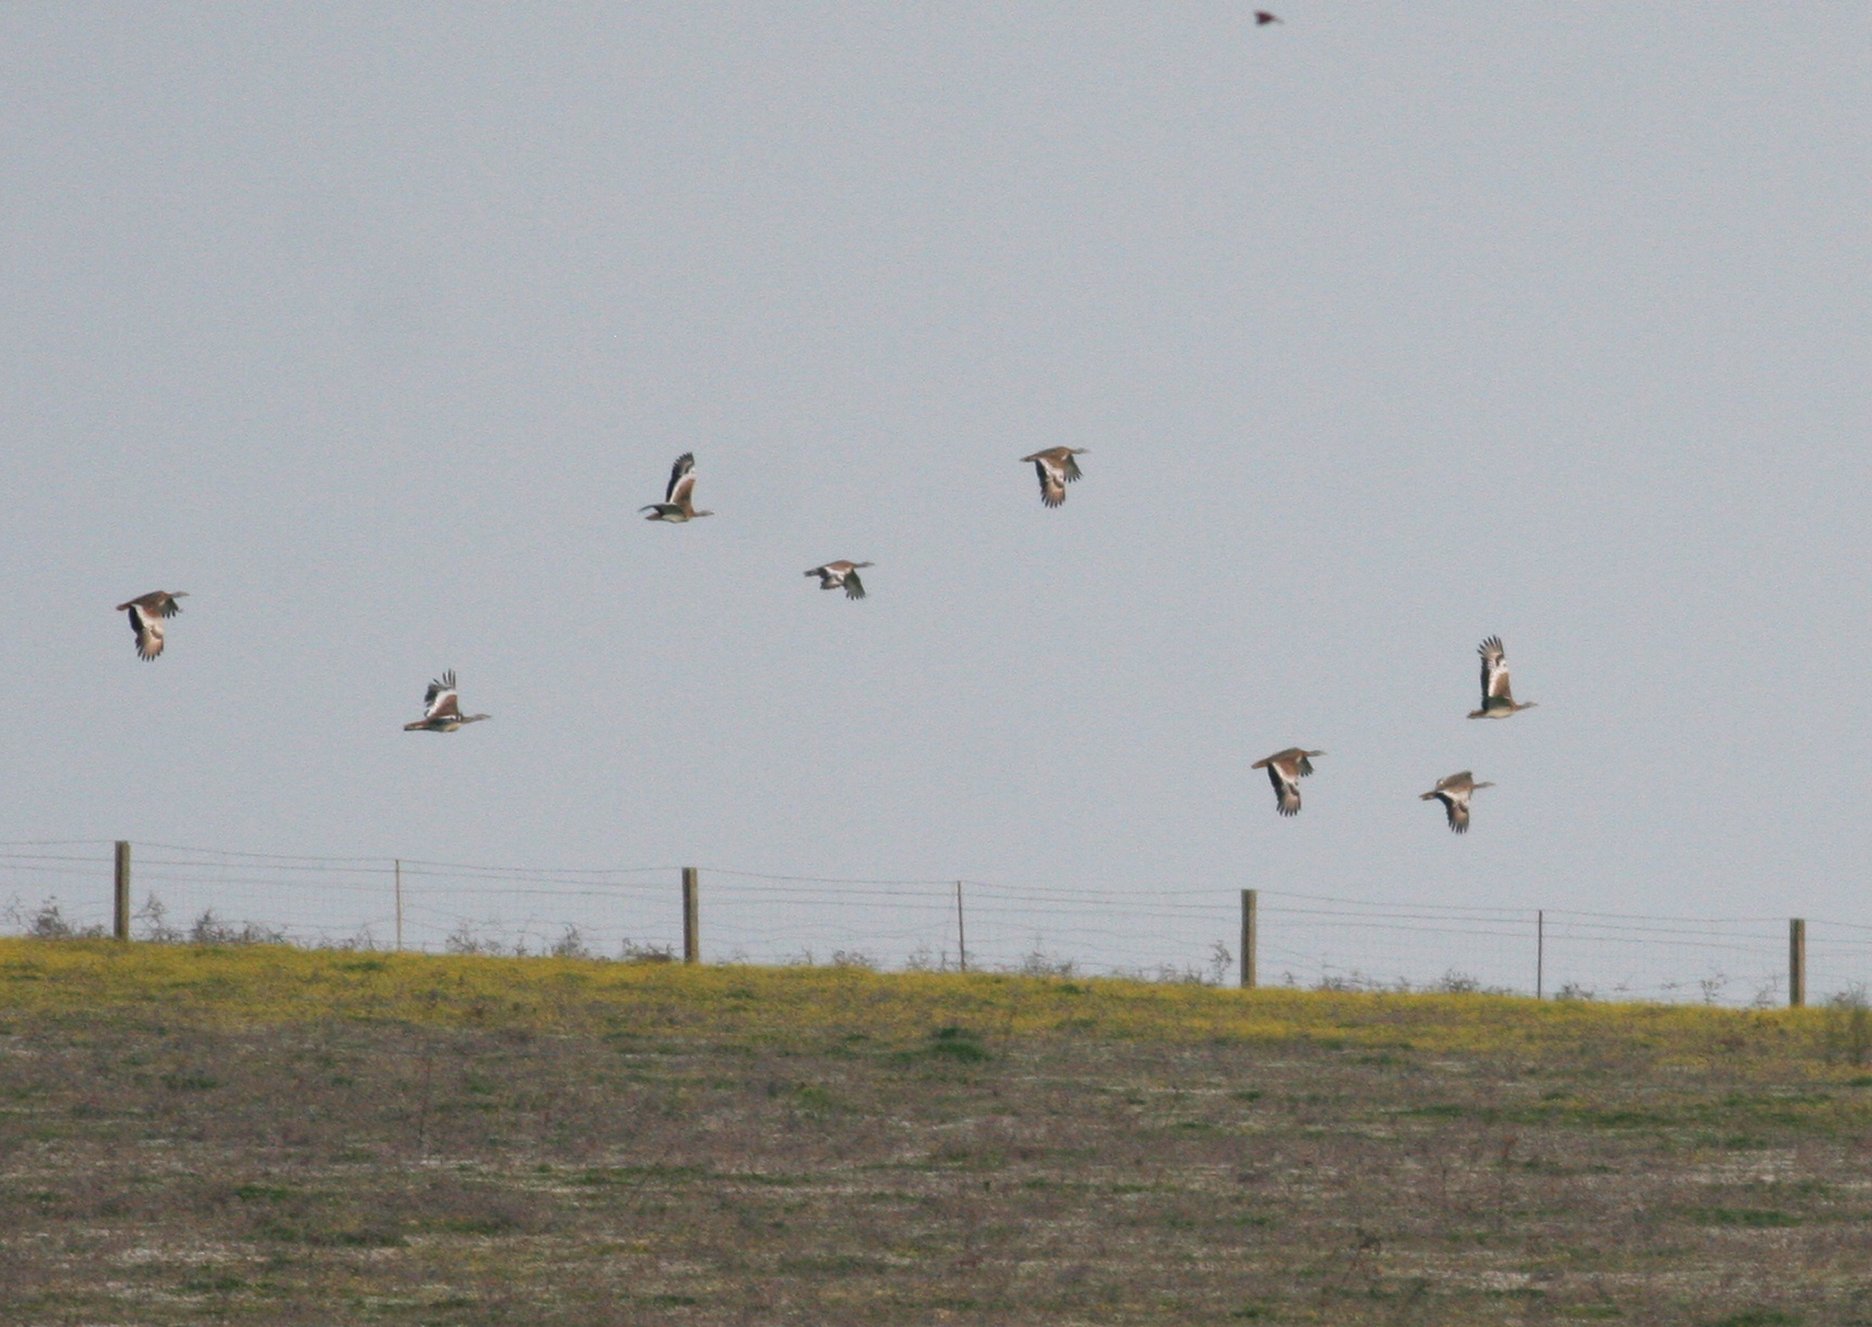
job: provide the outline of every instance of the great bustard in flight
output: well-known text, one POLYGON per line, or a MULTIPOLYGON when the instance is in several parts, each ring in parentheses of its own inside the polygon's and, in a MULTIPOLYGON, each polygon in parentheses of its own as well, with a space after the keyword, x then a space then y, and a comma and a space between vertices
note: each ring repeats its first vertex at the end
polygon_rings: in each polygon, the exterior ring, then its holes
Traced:
POLYGON ((1268 11, 1262 10, 1257 10, 1254 15, 1257 26, 1264 26, 1269 24, 1284 22, 1280 17, 1268 11))
POLYGON ((714 514, 710 510, 696 510, 691 503, 695 482, 693 453, 684 453, 674 462, 666 489, 666 497, 663 502, 646 505, 639 510, 651 513, 645 519, 679 523, 714 514))
POLYGON ((1257 769, 1265 768, 1277 797, 1277 809, 1281 815, 1290 817, 1298 814, 1301 808, 1301 796, 1297 780, 1313 773, 1311 758, 1326 755, 1325 751, 1300 749, 1296 747, 1283 750, 1254 763, 1251 767, 1257 769))
POLYGON ((857 573, 858 569, 874 566, 871 562, 854 562, 847 560, 837 560, 805 571, 803 575, 820 577, 822 590, 830 590, 843 587, 849 599, 861 599, 866 597, 866 592, 857 573))
POLYGON ((1433 790, 1420 795, 1420 800, 1440 800, 1444 805, 1450 829, 1457 834, 1467 833, 1470 821, 1470 800, 1474 790, 1495 786, 1490 782, 1474 782, 1471 772, 1465 770, 1440 779, 1433 790))
POLYGON ((1509 717, 1517 711, 1535 707, 1537 702, 1517 703, 1512 697, 1509 670, 1507 666, 1503 644, 1499 636, 1489 636, 1478 647, 1481 663, 1482 708, 1467 714, 1469 719, 1509 717))
POLYGON ((465 715, 461 712, 454 670, 449 670, 429 685, 424 698, 425 713, 422 719, 404 725, 404 731, 454 732, 466 724, 491 718, 488 714, 465 715))
POLYGON ((144 661, 152 661, 162 653, 165 645, 163 620, 174 616, 181 610, 176 600, 187 596, 188 592, 170 592, 159 590, 148 593, 116 606, 115 611, 127 611, 136 640, 137 653, 144 661))
POLYGON ((1044 505, 1050 508, 1060 507, 1065 499, 1065 485, 1081 478, 1081 472, 1074 458, 1078 455, 1088 454, 1089 449, 1061 446, 1037 452, 1022 458, 1022 463, 1031 463, 1035 466, 1044 505))

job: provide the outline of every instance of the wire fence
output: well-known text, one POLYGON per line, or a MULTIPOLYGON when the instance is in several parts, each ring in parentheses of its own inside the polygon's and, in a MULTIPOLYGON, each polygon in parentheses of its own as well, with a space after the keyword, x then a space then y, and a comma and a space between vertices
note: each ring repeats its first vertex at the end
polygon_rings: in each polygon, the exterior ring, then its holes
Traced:
MULTIPOLYGON (((685 952, 681 866, 572 870, 365 857, 308 857, 137 842, 130 848, 129 933, 132 939, 200 942, 277 941, 305 946, 675 959, 685 952)), ((703 866, 698 874, 699 958, 711 962, 779 965, 841 963, 884 969, 984 970, 1231 983, 1241 974, 1241 890, 1034 886, 967 879, 852 879, 794 876, 703 866)), ((1544 909, 1483 908, 1257 890, 1255 961, 1259 984, 1317 988, 1494 991, 1576 998, 1775 1006, 1791 996, 1789 918, 1705 918, 1544 909)), ((112 841, 0 842, 0 933, 54 935, 110 934, 114 930, 116 846, 112 841)), ((1805 995, 1811 1002, 1864 990, 1872 973, 1872 925, 1808 918, 1803 949, 1805 995)))

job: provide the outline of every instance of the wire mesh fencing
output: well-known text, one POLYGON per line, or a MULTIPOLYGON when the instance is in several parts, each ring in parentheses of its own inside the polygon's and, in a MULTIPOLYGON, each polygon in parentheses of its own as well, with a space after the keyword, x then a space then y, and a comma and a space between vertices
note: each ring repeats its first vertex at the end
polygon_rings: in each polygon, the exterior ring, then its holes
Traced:
MULTIPOLYGON (((1789 918, 1696 918, 1556 909, 1490 908, 1371 901, 1325 896, 1264 894, 1261 963, 1264 980, 1277 984, 1371 989, 1404 985, 1418 989, 1491 990, 1564 998, 1696 1002, 1739 1005, 1785 1004, 1791 996, 1789 918)), ((1863 985, 1872 969, 1872 928, 1815 921, 1827 941, 1806 946, 1805 995, 1847 991, 1863 985)))
POLYGON ((14 934, 37 934, 51 938, 109 932, 113 918, 113 844, 109 841, 37 840, 0 843, 0 930, 14 934))
MULTIPOLYGON (((694 895, 697 929, 685 935, 684 868, 665 864, 603 869, 537 868, 390 858, 292 856, 138 842, 124 852, 127 931, 130 939, 198 943, 272 942, 367 949, 671 959, 774 965, 832 963, 884 969, 974 970, 1232 984, 1249 956, 1259 984, 1316 988, 1503 992, 1564 998, 1768 1005, 1788 1003, 1799 980, 1807 1002, 1863 992, 1872 971, 1872 925, 1809 918, 1795 947, 1787 917, 1701 918, 1546 909, 1471 907, 1255 889, 1253 955, 1243 955, 1245 890, 1208 888, 1059 887, 964 879, 857 879, 785 875, 703 866, 694 895)), ((117 929, 118 849, 112 841, 0 842, 0 932, 54 937, 111 934, 117 929)))

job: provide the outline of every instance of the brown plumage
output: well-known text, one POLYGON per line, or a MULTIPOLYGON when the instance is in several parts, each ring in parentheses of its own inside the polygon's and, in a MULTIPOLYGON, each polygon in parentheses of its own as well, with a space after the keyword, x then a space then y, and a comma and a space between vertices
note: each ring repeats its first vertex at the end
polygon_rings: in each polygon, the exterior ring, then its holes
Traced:
POLYGON ((126 611, 135 636, 137 653, 144 661, 154 661, 163 651, 165 643, 163 621, 179 613, 181 607, 175 601, 189 593, 157 590, 119 604, 114 611, 126 611))
POLYGON ((684 453, 674 462, 666 488, 666 497, 663 502, 646 505, 638 510, 651 513, 644 519, 680 523, 714 514, 710 510, 696 510, 691 503, 695 482, 693 453, 684 453))
POLYGON ((450 670, 430 684, 425 695, 425 713, 422 719, 404 725, 404 731, 452 732, 469 723, 490 719, 492 716, 485 714, 464 715, 460 708, 454 671, 450 670))
POLYGON ((1269 24, 1284 22, 1276 15, 1266 10, 1257 10, 1254 15, 1257 26, 1264 26, 1269 24))
POLYGON ((1277 798, 1277 809, 1281 815, 1290 817, 1298 814, 1301 808, 1301 798, 1298 780, 1313 773, 1311 758, 1325 755, 1325 751, 1300 749, 1296 747, 1283 750, 1254 763, 1251 768, 1266 769, 1277 798))
POLYGON ((866 592, 857 574, 858 569, 874 566, 871 562, 854 562, 847 560, 837 560, 805 571, 804 575, 821 577, 821 590, 844 589, 849 599, 861 599, 866 597, 866 592))
POLYGON ((1498 636, 1489 636, 1478 647, 1481 663, 1482 708, 1467 714, 1470 719, 1509 717, 1521 710, 1536 707, 1537 702, 1516 703, 1512 697, 1509 670, 1506 662, 1504 645, 1498 636))
POLYGON ((1022 458, 1022 462, 1034 464, 1038 476, 1043 504, 1050 508, 1060 507, 1065 499, 1065 485, 1081 478, 1081 472, 1074 458, 1078 455, 1088 454, 1089 449, 1061 446, 1037 452, 1022 458))
POLYGON ((1420 795, 1420 800, 1439 800, 1443 802, 1450 829, 1457 834, 1467 833, 1470 821, 1470 797, 1475 790, 1495 786, 1490 782, 1475 782, 1470 771, 1462 771, 1441 779, 1432 790, 1420 795))

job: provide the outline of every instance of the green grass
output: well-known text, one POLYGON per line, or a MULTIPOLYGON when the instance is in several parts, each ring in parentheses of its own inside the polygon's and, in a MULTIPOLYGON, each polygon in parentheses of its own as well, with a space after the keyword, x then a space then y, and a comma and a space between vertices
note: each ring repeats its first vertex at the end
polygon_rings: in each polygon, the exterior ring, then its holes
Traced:
POLYGON ((315 952, 0 940, 0 1322, 176 1324, 766 1322, 1501 1324, 1520 1321, 1745 1324, 1872 1322, 1859 1232, 1872 1223, 1872 1195, 1853 1182, 1872 1121, 1864 1068, 1838 1056, 1827 1013, 1553 1003, 1491 997, 1222 990, 1125 982, 315 952))

